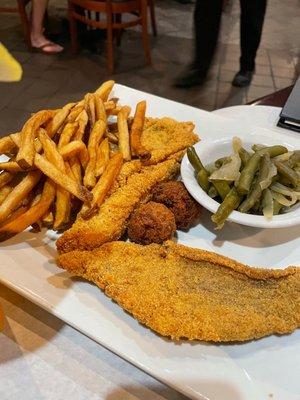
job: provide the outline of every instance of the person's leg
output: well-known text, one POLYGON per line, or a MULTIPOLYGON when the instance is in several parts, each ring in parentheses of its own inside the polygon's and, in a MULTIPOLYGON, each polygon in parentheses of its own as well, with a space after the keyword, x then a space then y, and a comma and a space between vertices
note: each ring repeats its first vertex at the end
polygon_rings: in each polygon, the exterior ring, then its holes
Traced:
POLYGON ((255 61, 256 53, 260 43, 262 32, 267 0, 240 0, 241 12, 240 34, 241 48, 241 53, 240 64, 241 70, 245 70, 252 71, 255 69, 255 61))
POLYGON ((204 81, 212 61, 216 46, 219 32, 223 4, 223 0, 196 0, 194 15, 194 29, 195 35, 194 56, 193 63, 185 73, 177 78, 175 85, 179 87, 189 87, 200 84, 204 81))
POLYGON ((211 64, 216 47, 219 33, 222 10, 223 0, 197 0, 194 15, 195 43, 194 65, 198 68, 202 75, 206 75, 211 64))
POLYGON ((241 87, 249 85, 251 81, 255 67, 255 61, 256 53, 260 43, 262 32, 267 0, 240 0, 241 11, 240 30, 241 55, 240 60, 240 70, 233 79, 233 85, 241 87))
POLYGON ((44 28, 43 24, 46 11, 48 3, 48 0, 32 0, 31 28, 31 43, 34 48, 40 48, 44 46, 42 51, 51 53, 54 52, 60 52, 64 49, 59 45, 51 42, 45 37, 44 32, 44 28))

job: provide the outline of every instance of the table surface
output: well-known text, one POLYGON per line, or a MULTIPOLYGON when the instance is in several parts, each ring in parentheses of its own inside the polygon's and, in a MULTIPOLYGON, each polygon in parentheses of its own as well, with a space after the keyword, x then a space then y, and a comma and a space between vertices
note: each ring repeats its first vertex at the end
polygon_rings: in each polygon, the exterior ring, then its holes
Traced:
MULTIPOLYGON (((0 400, 69 400, 94 400, 98 399, 113 400, 162 400, 166 399, 183 400, 187 398, 176 391, 170 388, 123 360, 58 319, 4 286, 0 284, 0 303, 4 311, 5 319, 4 331, 0 335, 0 400)), ((283 106, 291 90, 291 87, 257 100, 251 104, 283 106)))

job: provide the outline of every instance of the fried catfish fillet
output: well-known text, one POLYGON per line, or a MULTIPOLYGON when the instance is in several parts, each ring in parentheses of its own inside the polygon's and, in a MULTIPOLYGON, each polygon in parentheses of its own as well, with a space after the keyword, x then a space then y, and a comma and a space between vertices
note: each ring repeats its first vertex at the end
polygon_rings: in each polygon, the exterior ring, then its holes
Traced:
POLYGON ((165 160, 176 153, 181 155, 185 154, 180 152, 199 141, 199 137, 194 132, 194 124, 191 122, 179 122, 166 117, 161 119, 147 118, 144 129, 141 136, 141 143, 144 148, 151 153, 151 157, 149 160, 145 160, 145 164, 155 164, 164 160, 165 160))
POLYGON ((290 267, 283 270, 252 268, 212 252, 189 248, 169 241, 162 245, 153 244, 146 246, 122 242, 107 243, 95 251, 75 251, 58 257, 58 265, 73 274, 84 278, 95 283, 110 297, 142 323, 162 335, 176 339, 183 338, 217 342, 242 341, 259 338, 272 334, 281 334, 290 333, 300 326, 300 268, 290 267))
POLYGON ((133 173, 125 178, 122 184, 108 197, 100 208, 97 214, 87 220, 78 217, 73 226, 60 237, 57 242, 57 248, 60 253, 71 251, 75 249, 90 250, 100 246, 106 242, 119 239, 125 231, 128 218, 135 207, 144 199, 145 199, 157 182, 161 182, 169 179, 177 174, 179 169, 178 163, 172 159, 153 166, 142 168, 140 172, 133 173))

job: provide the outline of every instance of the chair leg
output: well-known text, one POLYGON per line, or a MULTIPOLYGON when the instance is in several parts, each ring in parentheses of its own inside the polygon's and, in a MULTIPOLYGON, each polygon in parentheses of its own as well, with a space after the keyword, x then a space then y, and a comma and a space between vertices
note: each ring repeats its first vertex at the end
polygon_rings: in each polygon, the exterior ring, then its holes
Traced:
POLYGON ((155 14, 155 6, 154 1, 156 0, 149 0, 150 16, 151 20, 152 30, 153 36, 157 37, 157 28, 155 14))
MULTIPOLYGON (((117 29, 116 32, 116 41, 118 48, 121 44, 122 34, 123 33, 122 29, 117 29)), ((121 23, 122 21, 122 14, 116 14, 116 23, 121 23)))
POLYGON ((27 46, 29 50, 32 50, 32 47, 30 33, 31 29, 30 27, 30 23, 29 19, 27 15, 25 3, 21 0, 16 1, 18 5, 18 9, 25 38, 27 46))
POLYGON ((68 11, 69 17, 69 24, 71 43, 71 50, 72 54, 76 54, 78 51, 78 31, 77 22, 75 18, 73 17, 72 12, 72 6, 70 2, 69 3, 69 7, 68 11))
POLYGON ((107 18, 107 64, 109 72, 112 73, 114 72, 114 55, 113 32, 113 28, 112 13, 108 13, 107 18))
POLYGON ((149 41, 148 31, 147 16, 147 0, 141 0, 141 19, 142 35, 143 49, 144 47, 145 56, 148 64, 152 64, 151 55, 149 41))

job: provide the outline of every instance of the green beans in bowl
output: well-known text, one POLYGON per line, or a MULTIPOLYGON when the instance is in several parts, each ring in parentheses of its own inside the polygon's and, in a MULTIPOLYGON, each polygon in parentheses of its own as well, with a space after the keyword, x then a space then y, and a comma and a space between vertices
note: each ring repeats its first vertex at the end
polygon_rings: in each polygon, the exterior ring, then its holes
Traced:
MULTIPOLYGON (((193 170, 194 180, 206 195, 202 202, 191 190, 191 185, 187 184, 183 173, 184 182, 191 193, 203 206, 213 211, 212 220, 218 229, 222 228, 227 219, 250 226, 267 227, 282 227, 300 223, 300 197, 300 150, 292 150, 281 144, 275 144, 269 145, 257 143, 244 143, 235 136, 232 140, 232 149, 229 150, 229 143, 223 145, 226 150, 221 157, 212 158, 209 163, 203 161, 193 146, 187 149, 187 161, 193 170)), ((218 144, 222 147, 222 141, 218 144)))

